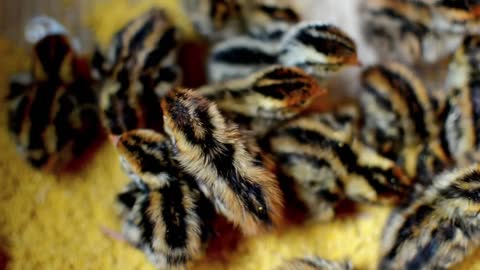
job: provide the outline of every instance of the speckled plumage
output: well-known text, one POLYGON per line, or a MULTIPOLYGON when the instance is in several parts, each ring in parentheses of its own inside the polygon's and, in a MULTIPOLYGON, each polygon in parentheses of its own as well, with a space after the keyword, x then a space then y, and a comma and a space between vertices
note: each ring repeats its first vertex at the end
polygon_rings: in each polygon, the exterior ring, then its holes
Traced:
POLYGON ((479 89, 480 81, 480 77, 478 73, 480 66, 480 36, 476 35, 470 35, 465 38, 462 44, 457 50, 450 64, 448 76, 446 82, 448 89, 446 101, 441 116, 442 123, 441 132, 442 145, 451 156, 460 164, 467 164, 473 160, 479 160, 476 156, 480 146, 479 130, 480 132, 480 93, 479 89))
MULTIPOLYGON (((43 29, 41 24, 35 29, 37 20, 33 19, 27 30, 44 30, 34 44, 32 52, 32 58, 31 71, 18 74, 11 78, 7 98, 7 113, 8 129, 13 138, 19 152, 32 166, 46 170, 59 170, 70 164, 74 159, 85 152, 99 134, 99 123, 97 106, 88 64, 73 48, 69 36, 64 32, 48 32, 52 29, 43 29)), ((52 24, 58 24, 53 19, 45 18, 46 21, 51 20, 52 24)))
POLYGON ((264 40, 249 36, 242 36, 227 40, 218 44, 214 47, 210 56, 208 65, 209 77, 212 82, 216 82, 236 78, 242 78, 253 72, 272 65, 278 65, 303 68, 307 73, 323 78, 345 67, 358 64, 355 42, 344 32, 335 26, 318 22, 310 22, 308 23, 300 23, 290 28, 278 41, 264 40))
POLYGON ((334 217, 334 207, 340 200, 347 199, 362 202, 394 201, 404 196, 411 186, 411 181, 400 168, 394 162, 382 156, 360 143, 355 137, 355 113, 353 117, 348 110, 340 110, 335 113, 318 113, 300 117, 291 121, 275 130, 270 138, 270 146, 274 155, 277 159, 281 169, 294 180, 298 188, 299 197, 304 201, 310 210, 313 217, 320 220, 328 220, 334 217))
POLYGON ((381 260, 378 269, 449 269, 458 263, 480 245, 480 207, 479 203, 480 171, 478 164, 463 168, 457 169, 439 176, 433 180, 431 185, 421 194, 412 198, 408 203, 394 210, 384 229, 381 250, 381 260))
POLYGON ((191 90, 177 89, 168 94, 162 102, 164 117, 165 130, 170 137, 175 148, 176 158, 185 171, 195 176, 209 198, 214 201, 216 208, 232 222, 248 234, 256 233, 279 223, 282 210, 282 196, 275 175, 264 167, 262 162, 257 161, 255 153, 251 153, 249 144, 253 143, 242 136, 236 125, 227 121, 222 115, 215 104, 191 90))
POLYGON ((171 146, 168 139, 152 130, 133 130, 123 134, 118 138, 117 147, 120 155, 129 171, 129 176, 133 181, 127 186, 125 191, 116 196, 121 208, 121 214, 123 221, 123 231, 125 238, 135 246, 143 251, 153 264, 160 269, 166 269, 183 266, 200 256, 203 252, 211 231, 211 223, 214 217, 212 205, 199 189, 195 179, 191 175, 184 173, 174 159, 171 146))
POLYGON ((365 126, 362 132, 367 143, 376 149, 381 153, 394 158, 400 152, 403 147, 417 144, 426 140, 434 138, 438 135, 438 131, 437 122, 428 92, 422 81, 413 74, 407 67, 397 63, 387 63, 389 64, 378 65, 370 67, 363 71, 362 78, 362 82, 363 90, 361 98, 362 106, 365 116, 365 126))
POLYGON ((123 132, 137 128, 150 128, 158 131, 162 129, 162 120, 160 106, 160 98, 180 81, 180 70, 176 65, 176 51, 179 40, 179 35, 178 31, 162 9, 153 9, 132 20, 116 33, 112 41, 107 55, 103 56, 99 50, 93 57, 94 73, 99 80, 100 96, 99 101, 103 123, 111 134, 118 135, 123 132))

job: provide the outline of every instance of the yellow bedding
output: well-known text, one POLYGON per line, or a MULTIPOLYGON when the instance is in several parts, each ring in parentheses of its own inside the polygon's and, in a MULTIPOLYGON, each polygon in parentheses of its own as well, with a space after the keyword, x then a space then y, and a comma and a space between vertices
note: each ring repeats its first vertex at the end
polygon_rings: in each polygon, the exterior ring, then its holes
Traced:
MULTIPOLYGON (((5 250, 9 257, 7 269, 82 269, 154 269, 141 253, 124 242, 106 236, 102 231, 102 227, 117 231, 120 227, 114 205, 114 196, 128 181, 120 169, 115 149, 109 143, 104 143, 82 170, 74 174, 48 175, 32 169, 17 156, 15 148, 6 131, 6 114, 4 100, 9 75, 28 67, 28 59, 25 53, 8 41, 0 39, 0 150, 0 250, 5 250)), ((288 258, 305 255, 317 255, 331 259, 350 259, 358 269, 372 269, 376 263, 380 233, 390 210, 382 207, 365 207, 357 216, 340 219, 327 224, 307 224, 288 228, 282 231, 242 240, 234 246, 225 238, 225 249, 192 265, 189 269, 231 269, 254 270, 271 269, 288 258)), ((98 5, 86 21, 95 31, 102 45, 107 42, 114 30, 131 18, 155 4, 166 7, 189 36, 192 32, 173 1, 143 1, 141 5, 132 6, 128 0, 116 0, 111 3, 98 5)), ((479 250, 462 264, 459 269, 480 269, 479 250)))

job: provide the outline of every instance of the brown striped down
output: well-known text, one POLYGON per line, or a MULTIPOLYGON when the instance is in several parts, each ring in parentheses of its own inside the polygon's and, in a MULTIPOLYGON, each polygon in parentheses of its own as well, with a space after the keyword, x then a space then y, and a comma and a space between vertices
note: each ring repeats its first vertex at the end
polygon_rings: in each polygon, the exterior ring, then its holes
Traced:
POLYGON ((241 228, 244 233, 251 234, 259 232, 279 223, 281 219, 282 205, 282 196, 277 179, 274 174, 265 168, 263 164, 256 161, 255 155, 249 152, 249 141, 243 136, 236 125, 226 121, 216 105, 193 91, 179 88, 168 94, 162 102, 164 117, 165 130, 170 137, 175 148, 176 153, 175 157, 185 171, 195 176, 200 183, 207 189, 210 197, 215 203, 216 208, 232 222, 241 228))
POLYGON ((127 131, 139 128, 147 128, 161 131, 163 126, 160 105, 160 98, 180 81, 180 71, 176 64, 176 49, 180 38, 177 30, 162 9, 153 9, 132 20, 116 33, 111 43, 108 54, 105 58, 98 50, 93 60, 95 70, 100 76, 100 102, 101 114, 104 125, 112 134, 119 135, 127 131))
POLYGON ((426 188, 424 192, 417 196, 407 204, 394 210, 384 229, 381 250, 381 260, 378 269, 448 269, 461 261, 480 245, 480 220, 478 216, 480 209, 480 169, 478 164, 464 168, 452 170, 435 178, 432 185, 426 188))
POLYGON ((263 69, 252 74, 245 78, 227 81, 222 83, 202 87, 196 90, 196 92, 215 102, 220 110, 230 113, 239 114, 248 117, 254 117, 280 119, 290 118, 295 115, 306 109, 316 97, 325 93, 325 89, 321 88, 315 79, 298 68, 288 67, 274 66, 263 69))

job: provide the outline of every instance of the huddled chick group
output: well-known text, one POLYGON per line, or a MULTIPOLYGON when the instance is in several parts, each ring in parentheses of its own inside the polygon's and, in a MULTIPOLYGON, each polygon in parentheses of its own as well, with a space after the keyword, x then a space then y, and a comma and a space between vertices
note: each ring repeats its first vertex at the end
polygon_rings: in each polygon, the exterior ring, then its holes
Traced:
MULTIPOLYGON (((363 69, 358 83, 363 87, 357 103, 339 104, 333 111, 312 112, 308 109, 326 93, 325 83, 331 75, 345 68, 359 65, 355 42, 337 26, 315 22, 302 22, 291 1, 235 0, 185 1, 181 2, 198 33, 212 44, 206 67, 209 84, 191 90, 181 87, 184 78, 177 59, 179 47, 185 40, 163 10, 153 9, 129 22, 115 34, 108 50, 97 49, 90 57, 82 57, 76 51, 66 30, 51 18, 41 17, 33 19, 27 33, 35 33, 31 71, 12 78, 8 100, 8 118, 9 130, 22 156, 33 166, 45 170, 60 170, 88 149, 104 127, 118 152, 122 167, 131 181, 117 197, 125 240, 140 248, 158 269, 185 267, 203 254, 213 233, 216 216, 221 215, 248 236, 274 229, 288 221, 287 209, 299 200, 307 210, 308 219, 325 222, 335 218, 336 207, 343 201, 396 205, 384 231, 378 269, 446 269, 456 264, 480 245, 480 168, 478 162, 480 119, 480 101, 477 86, 480 81, 480 42, 477 4, 469 0, 455 6, 448 1, 372 0, 364 2, 364 32, 374 46, 387 39, 391 59, 363 69), (453 54, 440 41, 453 35, 463 39, 452 56, 443 92, 433 93, 406 63, 436 60, 439 56, 453 54), (433 43, 442 53, 430 52, 433 43), (295 202, 289 197, 288 193, 295 193, 295 202)), ((306 257, 287 262, 278 269, 353 269, 352 264, 332 262, 316 257, 306 257)))

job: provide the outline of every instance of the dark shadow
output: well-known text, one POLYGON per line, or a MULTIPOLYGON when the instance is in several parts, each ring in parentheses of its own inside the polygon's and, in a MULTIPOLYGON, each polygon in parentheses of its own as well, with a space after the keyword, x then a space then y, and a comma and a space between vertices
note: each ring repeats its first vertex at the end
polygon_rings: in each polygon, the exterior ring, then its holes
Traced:
POLYGON ((359 211, 358 203, 348 200, 343 200, 339 202, 335 208, 335 219, 339 220, 344 219, 350 218, 356 215, 360 212, 359 211))
POLYGON ((179 49, 178 62, 182 70, 183 74, 183 86, 190 88, 197 88, 207 83, 207 72, 206 67, 209 48, 207 41, 186 41, 179 49))
POLYGON ((238 247, 240 241, 244 238, 240 230, 230 223, 227 219, 222 216, 218 216, 213 226, 214 234, 208 245, 207 251, 206 253, 208 258, 216 260, 227 261, 230 256, 238 247))
POLYGON ((0 248, 0 270, 6 270, 9 262, 11 259, 7 253, 3 248, 0 248))
POLYGON ((107 142, 106 138, 108 138, 104 132, 100 132, 96 138, 76 157, 66 164, 63 168, 59 170, 57 174, 60 176, 64 175, 75 174, 82 170, 91 163, 94 157, 99 150, 103 145, 103 144, 107 142))

